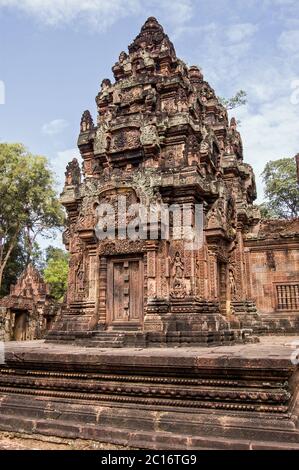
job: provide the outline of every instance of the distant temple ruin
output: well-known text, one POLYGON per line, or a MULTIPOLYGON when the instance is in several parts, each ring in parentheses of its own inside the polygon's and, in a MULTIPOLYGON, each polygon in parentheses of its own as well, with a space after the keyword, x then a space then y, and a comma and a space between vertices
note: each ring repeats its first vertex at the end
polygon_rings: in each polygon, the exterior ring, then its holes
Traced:
POLYGON ((45 333, 49 330, 52 325, 58 310, 58 306, 50 295, 49 286, 45 283, 37 269, 30 264, 23 273, 16 284, 11 287, 10 294, 0 300, 0 341, 20 341, 40 339, 43 338, 45 333))
POLYGON ((298 222, 261 221, 259 211, 253 204, 256 197, 256 187, 252 167, 244 162, 242 141, 234 117, 229 121, 227 112, 197 66, 189 67, 177 57, 173 45, 155 18, 149 18, 127 52, 122 52, 113 69, 115 83, 106 78, 96 99, 98 114, 95 125, 89 110, 83 113, 78 144, 83 160, 83 176, 76 158, 68 165, 62 200, 69 217, 63 240, 70 253, 70 269, 66 307, 49 336, 51 340, 79 340, 101 345, 127 345, 196 344, 239 340, 244 336, 244 329, 252 328, 258 332, 277 331, 298 331, 299 297, 299 279, 298 222), (170 217, 170 239, 163 238, 164 222, 158 217, 156 221, 157 236, 154 240, 149 234, 148 222, 140 221, 138 228, 145 236, 133 239, 121 236, 132 220, 128 214, 131 204, 141 204, 148 209, 163 204, 168 206, 189 207, 193 216, 191 224, 194 228, 196 207, 202 207, 202 242, 195 249, 186 249, 186 239, 177 239, 173 236, 175 228, 170 217), (98 210, 104 203, 117 211, 120 197, 124 199, 123 216, 117 215, 115 237, 108 236, 112 223, 105 213, 100 216, 98 210), (99 238, 96 226, 106 216, 107 238, 99 238))

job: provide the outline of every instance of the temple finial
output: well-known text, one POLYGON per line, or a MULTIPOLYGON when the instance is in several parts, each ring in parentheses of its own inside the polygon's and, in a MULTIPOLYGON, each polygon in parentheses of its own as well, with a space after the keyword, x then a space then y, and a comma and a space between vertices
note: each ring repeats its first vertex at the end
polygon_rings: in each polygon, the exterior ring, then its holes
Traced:
POLYGON ((159 31, 164 32, 163 28, 156 18, 154 17, 149 17, 144 24, 141 29, 141 33, 149 31, 159 31))
POLYGON ((90 110, 86 110, 83 114, 81 120, 80 126, 80 130, 81 132, 85 132, 90 130, 93 129, 94 125, 92 117, 90 112, 88 111, 90 110))
POLYGON ((162 46, 170 49, 173 55, 175 55, 174 48, 168 37, 165 33, 163 28, 160 24, 155 17, 149 17, 146 21, 142 27, 140 32, 133 42, 129 47, 129 52, 133 53, 141 49, 150 51, 155 50, 159 50, 162 46))
POLYGON ((230 128, 234 130, 238 129, 237 128, 237 122, 235 118, 236 117, 232 117, 230 123, 230 128))

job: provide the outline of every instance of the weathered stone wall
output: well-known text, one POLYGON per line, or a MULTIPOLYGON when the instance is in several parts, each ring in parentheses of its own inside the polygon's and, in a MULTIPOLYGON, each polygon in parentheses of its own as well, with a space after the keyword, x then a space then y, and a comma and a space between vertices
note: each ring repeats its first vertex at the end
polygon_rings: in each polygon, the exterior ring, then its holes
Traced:
POLYGON ((291 221, 263 221, 260 226, 259 230, 256 234, 247 236, 245 242, 245 250, 246 264, 248 275, 247 280, 248 297, 254 301, 259 313, 279 318, 299 315, 299 220, 293 220, 291 221))

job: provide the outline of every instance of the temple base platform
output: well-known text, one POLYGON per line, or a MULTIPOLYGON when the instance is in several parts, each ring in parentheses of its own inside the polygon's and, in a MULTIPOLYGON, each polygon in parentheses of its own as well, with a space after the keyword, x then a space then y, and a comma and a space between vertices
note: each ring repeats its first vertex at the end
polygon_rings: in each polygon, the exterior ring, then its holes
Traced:
POLYGON ((132 448, 159 449, 299 449, 299 402, 297 398, 299 373, 298 366, 293 364, 296 350, 295 337, 262 337, 260 342, 255 344, 238 344, 229 346, 162 348, 100 348, 46 343, 41 341, 5 343, 5 363, 0 368, 0 430, 25 434, 100 442, 132 448))
POLYGON ((57 331, 47 336, 46 341, 48 343, 68 344, 87 347, 112 348, 122 348, 126 347, 141 348, 161 348, 165 347, 170 348, 176 347, 209 346, 230 345, 238 343, 256 342, 260 339, 252 334, 252 329, 244 328, 245 329, 233 330, 211 331, 177 331, 165 333, 155 332, 121 331, 106 331, 96 330, 77 333, 72 331, 67 332, 57 331))

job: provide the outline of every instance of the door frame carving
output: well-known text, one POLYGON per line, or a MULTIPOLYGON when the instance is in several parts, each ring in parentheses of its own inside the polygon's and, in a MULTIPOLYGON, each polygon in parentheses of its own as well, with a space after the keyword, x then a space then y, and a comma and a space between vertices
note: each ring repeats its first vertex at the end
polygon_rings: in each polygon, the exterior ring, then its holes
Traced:
POLYGON ((141 330, 143 329, 143 325, 145 312, 145 308, 147 300, 147 252, 130 253, 124 254, 118 253, 101 256, 99 266, 100 268, 99 285, 98 321, 99 327, 105 329, 110 328, 117 329, 117 327, 125 329, 126 327, 141 330), (142 301, 142 314, 139 322, 111 322, 109 317, 110 313, 110 307, 108 298, 109 296, 108 273, 110 260, 122 260, 126 261, 131 260, 140 260, 142 265, 141 280, 141 285, 143 290, 142 301))

